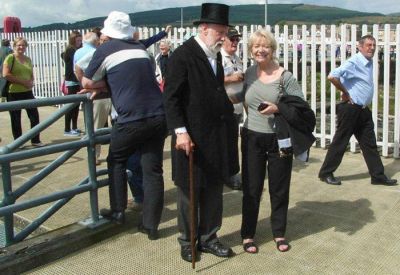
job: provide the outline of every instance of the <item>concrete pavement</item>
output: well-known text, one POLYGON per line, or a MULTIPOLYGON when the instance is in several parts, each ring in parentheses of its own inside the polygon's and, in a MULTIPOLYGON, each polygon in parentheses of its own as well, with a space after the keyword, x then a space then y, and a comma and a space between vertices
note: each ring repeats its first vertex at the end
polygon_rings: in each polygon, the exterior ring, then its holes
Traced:
MULTIPOLYGON (((371 185, 366 166, 360 153, 347 153, 341 165, 335 175, 343 181, 342 186, 331 186, 320 181, 316 175, 327 151, 312 147, 309 164, 304 164, 296 161, 293 170, 287 230, 287 238, 292 246, 291 250, 285 253, 278 252, 273 241, 269 222, 270 208, 268 192, 266 183, 261 206, 257 231, 255 239, 259 246, 259 254, 251 255, 242 250, 240 235, 241 213, 241 192, 224 188, 224 217, 222 227, 218 234, 222 242, 232 247, 236 255, 228 259, 224 259, 203 253, 193 272, 191 265, 180 258, 180 249, 177 242, 176 207, 176 191, 171 179, 169 138, 166 142, 164 158, 165 182, 165 206, 160 231, 160 239, 150 242, 146 236, 138 232, 135 225, 140 218, 140 212, 128 211, 128 223, 116 231, 89 246, 57 260, 25 273, 27 274, 180 274, 194 272, 202 274, 397 274, 400 260, 399 232, 400 220, 400 186, 391 187, 371 185)), ((77 182, 87 173, 84 168, 86 155, 85 149, 81 151, 27 196, 36 196, 41 193, 59 189, 77 182)), ((51 230, 68 225, 87 218, 90 212, 88 194, 83 194, 76 197, 58 213, 45 223, 43 230, 51 230)), ((28 178, 55 157, 49 156, 13 164, 13 177, 15 186, 28 178)), ((62 136, 63 130, 61 121, 41 134, 43 143, 60 142, 66 138, 62 136)), ((400 179, 400 159, 383 158, 386 173, 393 178, 400 179)), ((3 144, 10 140, 9 114, 0 113, 1 136, 3 144)), ((48 206, 17 213, 29 221, 48 206)), ((108 196, 107 187, 99 191, 99 207, 108 207, 108 196)), ((52 112, 54 107, 40 108, 40 114, 43 119, 52 112)), ((106 147, 102 153, 103 160, 106 155, 106 147)), ((104 161, 101 167, 105 167, 104 161)))

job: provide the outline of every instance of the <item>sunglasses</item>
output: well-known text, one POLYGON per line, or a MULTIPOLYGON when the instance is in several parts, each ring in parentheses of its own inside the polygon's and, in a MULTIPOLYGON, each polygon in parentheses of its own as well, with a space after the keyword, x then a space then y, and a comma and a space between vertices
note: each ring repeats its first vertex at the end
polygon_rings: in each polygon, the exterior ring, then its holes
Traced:
POLYGON ((240 38, 238 37, 232 37, 228 39, 232 42, 239 42, 240 40, 240 38))

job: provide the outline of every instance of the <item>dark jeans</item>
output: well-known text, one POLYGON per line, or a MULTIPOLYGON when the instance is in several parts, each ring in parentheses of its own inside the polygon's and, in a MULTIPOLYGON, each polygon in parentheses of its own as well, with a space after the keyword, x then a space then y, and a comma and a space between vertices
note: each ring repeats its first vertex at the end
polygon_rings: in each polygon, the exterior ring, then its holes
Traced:
POLYGON ((290 183, 292 166, 292 156, 288 157, 280 157, 276 135, 257 132, 242 128, 242 142, 241 146, 242 154, 242 183, 243 193, 242 216, 241 237, 244 239, 253 238, 256 232, 260 201, 263 190, 266 171, 266 165, 268 168, 268 177, 269 191, 271 206, 271 225, 274 238, 284 237, 286 230, 290 183))
POLYGON ((141 164, 143 171, 143 187, 144 191, 143 214, 143 224, 145 228, 152 229, 157 229, 160 221, 163 204, 164 186, 162 165, 164 141, 167 134, 165 116, 157 116, 136 121, 121 124, 117 123, 113 125, 109 150, 109 154, 107 159, 108 165, 108 170, 110 182, 109 186, 110 204, 112 210, 117 211, 125 211, 127 204, 127 180, 126 171, 128 158, 136 151, 140 149, 141 155, 141 164))
MULTIPOLYGON (((11 120, 12 132, 14 139, 16 139, 22 135, 21 116, 21 110, 9 111, 11 120)), ((31 90, 26 92, 16 93, 9 93, 7 100, 9 102, 23 100, 35 99, 35 98, 31 90)), ((28 108, 26 110, 28 117, 30 121, 31 129, 39 123, 39 114, 37 108, 28 108)), ((30 140, 33 143, 41 143, 39 134, 30 140)))
POLYGON ((322 166, 319 173, 319 177, 323 178, 334 173, 340 164, 348 145, 350 139, 353 134, 358 141, 370 174, 373 179, 381 179, 385 178, 384 173, 384 169, 377 147, 374 129, 374 125, 371 112, 368 108, 363 108, 358 105, 343 102, 337 105, 337 120, 338 122, 337 129, 333 138, 322 166))
MULTIPOLYGON (((78 106, 74 108, 69 112, 65 115, 65 132, 70 132, 71 130, 71 122, 72 124, 72 129, 78 129, 77 124, 79 112, 79 104, 78 106)), ((68 91, 68 95, 70 95, 77 94, 80 90, 80 86, 78 85, 74 85, 76 86, 67 86, 68 91)))

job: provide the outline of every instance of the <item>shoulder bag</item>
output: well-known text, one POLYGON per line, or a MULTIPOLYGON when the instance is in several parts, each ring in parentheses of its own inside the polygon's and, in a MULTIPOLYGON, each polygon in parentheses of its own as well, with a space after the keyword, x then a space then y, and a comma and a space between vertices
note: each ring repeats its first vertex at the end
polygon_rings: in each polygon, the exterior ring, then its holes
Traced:
MULTIPOLYGON (((9 92, 9 87, 11 83, 10 81, 6 81, 8 80, 4 77, 3 76, 0 80, 1 84, 0 82, 1 93, 1 97, 6 97, 7 99, 9 92)), ((10 72, 12 73, 13 68, 15 60, 15 56, 13 54, 12 62, 10 72)))

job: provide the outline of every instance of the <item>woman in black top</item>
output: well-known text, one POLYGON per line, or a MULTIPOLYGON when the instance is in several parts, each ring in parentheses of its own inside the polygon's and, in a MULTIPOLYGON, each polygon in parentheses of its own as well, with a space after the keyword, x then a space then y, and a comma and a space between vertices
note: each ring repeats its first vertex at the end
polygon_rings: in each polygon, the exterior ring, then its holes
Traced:
MULTIPOLYGON (((74 55, 76 50, 82 46, 82 35, 77 31, 72 31, 69 36, 69 42, 65 52, 62 53, 61 56, 65 64, 65 84, 68 90, 68 95, 75 94, 80 91, 80 85, 74 73, 74 55)), ((80 136, 80 131, 77 126, 78 117, 79 113, 79 105, 65 115, 65 125, 64 136, 80 136), (70 126, 72 122, 72 127, 70 126)))

